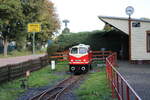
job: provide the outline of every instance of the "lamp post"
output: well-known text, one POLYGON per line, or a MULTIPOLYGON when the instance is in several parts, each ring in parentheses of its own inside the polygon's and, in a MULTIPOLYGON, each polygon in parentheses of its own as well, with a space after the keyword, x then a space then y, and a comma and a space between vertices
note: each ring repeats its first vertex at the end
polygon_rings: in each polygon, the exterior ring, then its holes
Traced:
POLYGON ((131 61, 131 15, 133 14, 134 10, 135 9, 131 6, 128 6, 126 9, 126 13, 129 17, 128 18, 128 26, 129 40, 129 61, 131 61))
POLYGON ((63 23, 65 23, 65 28, 67 28, 67 24, 69 23, 69 20, 65 19, 64 21, 63 19, 63 23))

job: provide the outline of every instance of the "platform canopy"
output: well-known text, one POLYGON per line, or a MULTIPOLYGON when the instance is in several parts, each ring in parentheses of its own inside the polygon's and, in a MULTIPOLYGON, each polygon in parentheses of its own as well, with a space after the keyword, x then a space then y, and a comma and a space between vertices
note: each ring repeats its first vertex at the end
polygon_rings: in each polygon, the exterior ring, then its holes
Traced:
MULTIPOLYGON (((108 24, 116 28, 121 31, 122 31, 127 34, 128 34, 128 18, 120 17, 105 16, 98 16, 100 20, 107 24, 108 24)), ((132 17, 131 21, 134 23, 135 22, 143 22, 148 23, 146 22, 150 23, 150 20, 142 19, 133 19, 132 17)))

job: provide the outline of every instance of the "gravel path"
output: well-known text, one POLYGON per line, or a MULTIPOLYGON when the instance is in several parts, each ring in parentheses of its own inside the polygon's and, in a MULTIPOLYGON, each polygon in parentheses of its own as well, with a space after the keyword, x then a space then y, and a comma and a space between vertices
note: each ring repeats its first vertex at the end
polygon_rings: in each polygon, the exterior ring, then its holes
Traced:
POLYGON ((22 56, 16 57, 4 58, 0 58, 0 67, 10 64, 15 64, 26 61, 33 59, 34 59, 44 56, 44 54, 40 54, 42 55, 36 55, 22 56))
POLYGON ((139 64, 141 65, 135 64, 130 64, 126 61, 118 61, 119 68, 118 68, 120 73, 121 73, 133 88, 142 99, 143 100, 150 100, 150 64, 139 64))

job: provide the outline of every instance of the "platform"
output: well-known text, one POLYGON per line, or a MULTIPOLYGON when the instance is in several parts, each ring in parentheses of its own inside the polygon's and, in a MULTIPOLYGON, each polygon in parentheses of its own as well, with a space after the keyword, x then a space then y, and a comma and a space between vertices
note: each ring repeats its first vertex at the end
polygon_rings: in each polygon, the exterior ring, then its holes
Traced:
POLYGON ((150 64, 131 64, 127 61, 118 61, 119 68, 118 69, 119 71, 123 76, 129 83, 137 93, 142 99, 143 100, 150 100, 150 64))
POLYGON ((38 58, 43 56, 46 54, 38 54, 40 55, 36 55, 22 56, 14 57, 4 58, 0 58, 0 67, 10 64, 16 64, 22 62, 28 61, 29 60, 38 58))

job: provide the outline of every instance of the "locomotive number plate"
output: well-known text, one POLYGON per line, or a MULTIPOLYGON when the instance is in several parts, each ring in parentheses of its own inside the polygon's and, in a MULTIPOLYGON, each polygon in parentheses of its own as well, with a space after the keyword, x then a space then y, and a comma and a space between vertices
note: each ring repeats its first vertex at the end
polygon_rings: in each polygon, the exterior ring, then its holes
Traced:
POLYGON ((82 61, 80 60, 74 60, 77 61, 82 61))

